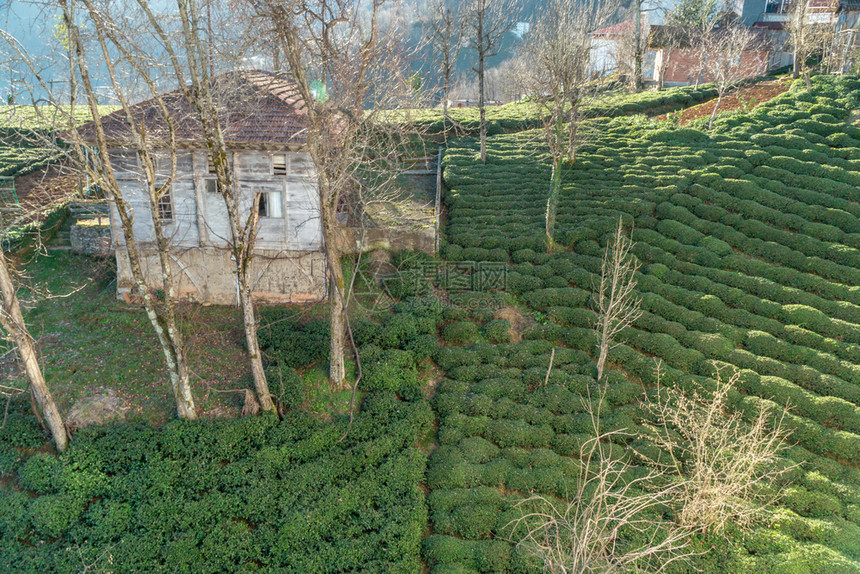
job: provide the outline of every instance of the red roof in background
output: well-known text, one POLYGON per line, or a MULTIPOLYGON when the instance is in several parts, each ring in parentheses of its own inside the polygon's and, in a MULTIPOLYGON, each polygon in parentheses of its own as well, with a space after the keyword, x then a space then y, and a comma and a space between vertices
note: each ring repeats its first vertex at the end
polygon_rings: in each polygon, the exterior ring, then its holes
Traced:
POLYGON ((633 25, 633 18, 607 27, 596 30, 590 33, 593 36, 610 36, 623 35, 629 33, 633 25))
MULTIPOLYGON (((212 92, 216 100, 225 140, 228 145, 260 146, 294 146, 306 143, 304 131, 306 108, 294 82, 267 72, 249 71, 223 74, 214 79, 212 92)), ((160 96, 173 123, 177 143, 186 145, 202 142, 203 133, 195 111, 189 103, 182 88, 160 96)), ((147 136, 154 145, 169 140, 168 123, 157 97, 134 105, 130 109, 135 125, 145 125, 147 136)), ((101 118, 106 138, 110 143, 135 144, 125 110, 119 110, 101 118)), ((95 123, 89 122, 79 129, 82 139, 91 142, 96 142, 95 123)))

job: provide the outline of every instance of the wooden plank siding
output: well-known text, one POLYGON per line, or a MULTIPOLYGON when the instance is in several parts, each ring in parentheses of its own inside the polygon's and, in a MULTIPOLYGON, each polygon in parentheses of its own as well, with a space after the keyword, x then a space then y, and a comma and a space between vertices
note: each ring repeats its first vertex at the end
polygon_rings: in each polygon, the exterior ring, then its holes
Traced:
MULTIPOLYGON (((243 222, 248 218, 256 193, 265 193, 269 203, 279 200, 279 205, 268 205, 270 216, 260 216, 256 249, 255 290, 274 300, 306 300, 323 297, 325 290, 325 259, 323 253, 319 201, 313 167, 307 152, 273 152, 258 150, 235 150, 229 157, 234 170, 243 222), (273 153, 286 155, 286 175, 273 175, 273 153)), ((214 180, 205 150, 195 150, 177 155, 176 175, 170 193, 171 220, 164 222, 164 230, 175 250, 173 254, 180 290, 193 298, 214 302, 230 302, 234 296, 228 253, 230 226, 222 196, 207 185, 207 180, 214 180)), ((147 259, 148 277, 154 275, 157 262, 152 253, 154 237, 152 215, 138 155, 132 150, 115 149, 110 153, 120 186, 134 213, 133 233, 147 259)), ((111 206, 111 223, 118 264, 118 293, 130 291, 131 282, 124 240, 116 208, 111 206)), ((167 178, 170 172, 170 158, 160 158, 157 169, 160 178, 167 178)))

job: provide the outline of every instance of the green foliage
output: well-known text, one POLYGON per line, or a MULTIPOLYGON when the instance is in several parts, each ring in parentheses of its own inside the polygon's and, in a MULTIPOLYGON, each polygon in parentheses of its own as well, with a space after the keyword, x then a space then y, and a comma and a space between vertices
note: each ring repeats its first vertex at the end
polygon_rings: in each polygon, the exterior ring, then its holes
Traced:
POLYGON ((327 358, 329 350, 329 329, 328 320, 316 319, 306 322, 302 322, 295 318, 293 310, 272 307, 261 310, 261 325, 258 332, 260 345, 270 362, 277 362, 289 367, 302 368, 327 358))
POLYGON ((59 468, 59 462, 55 456, 45 453, 37 453, 27 459, 23 465, 18 471, 18 480, 22 487, 38 494, 45 494, 52 491, 53 487, 54 476, 59 468))
POLYGON ((478 326, 469 321, 458 321, 444 326, 441 331, 441 336, 447 343, 452 344, 466 345, 474 342, 478 335, 478 326))
MULTIPOLYGON (((558 209, 555 251, 541 244, 549 169, 544 149, 533 150, 534 133, 504 134, 490 139, 488 164, 479 164, 472 141, 454 141, 444 159, 449 216, 447 257, 458 261, 489 256, 490 250, 503 249, 510 255, 506 291, 529 310, 535 322, 521 333, 531 347, 498 342, 498 354, 478 353, 477 346, 439 349, 434 358, 450 379, 440 384, 434 403, 440 415, 440 447, 428 468, 431 525, 436 536, 425 541, 424 555, 432 569, 474 571, 474 548, 487 548, 488 536, 504 539, 499 519, 492 528, 453 516, 458 505, 469 519, 493 508, 510 511, 483 497, 485 490, 565 496, 565 480, 577 472, 539 453, 575 457, 593 429, 591 419, 582 412, 581 397, 593 391, 594 318, 590 297, 599 274, 605 238, 620 217, 633 230, 635 256, 644 264, 636 279, 644 315, 620 335, 621 344, 610 353, 602 424, 607 428, 636 429, 636 404, 657 379, 656 359, 661 360, 660 383, 690 389, 720 373, 742 372, 732 406, 750 420, 761 406, 789 405, 785 421, 805 463, 827 470, 829 476, 793 485, 780 505, 778 525, 720 540, 697 534, 692 544, 704 553, 676 571, 735 572, 857 572, 858 550, 851 540, 858 526, 856 466, 860 460, 860 334, 860 272, 860 214, 855 187, 860 183, 860 131, 843 121, 860 101, 857 79, 820 77, 810 93, 800 81, 788 92, 753 109, 720 116, 709 133, 633 117, 595 120, 589 141, 565 176, 558 209), (557 361, 545 385, 549 353, 555 345, 557 361)), ((518 558, 512 554, 506 571, 515 571, 518 558)))
POLYGON ((411 351, 395 349, 389 349, 382 352, 377 355, 365 354, 363 358, 364 378, 361 386, 366 390, 379 390, 399 392, 405 392, 410 388, 418 386, 418 377, 415 365, 415 358, 411 351))
POLYGON ((265 372, 270 389, 282 407, 286 409, 292 409, 301 407, 305 401, 305 383, 301 376, 295 369, 279 365, 274 365, 267 368, 265 372))
POLYGON ((427 516, 420 489, 426 462, 423 454, 412 446, 429 428, 433 416, 423 399, 405 404, 387 392, 368 395, 347 437, 340 442, 347 425, 343 419, 325 423, 299 411, 287 414, 281 422, 273 415, 201 422, 173 422, 158 430, 145 424, 86 428, 77 433, 70 449, 60 456, 36 455, 22 467, 17 487, 27 489, 24 493, 0 489, 0 569, 18 572, 78 572, 83 562, 94 565, 109 547, 110 560, 98 563, 114 572, 166 571, 231 572, 259 570, 278 571, 331 572, 333 563, 345 570, 420 572, 418 549, 427 516))
POLYGON ((492 343, 505 343, 510 342, 511 336, 511 326, 509 321, 504 319, 499 319, 488 322, 482 329, 482 333, 486 339, 492 343))

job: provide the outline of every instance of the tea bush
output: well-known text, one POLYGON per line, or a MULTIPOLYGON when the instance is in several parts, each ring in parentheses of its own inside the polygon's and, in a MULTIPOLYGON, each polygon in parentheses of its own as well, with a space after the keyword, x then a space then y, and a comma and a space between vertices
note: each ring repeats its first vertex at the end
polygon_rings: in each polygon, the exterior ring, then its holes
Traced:
MULTIPOLYGON (((82 562, 118 572, 163 571, 278 571, 329 572, 335 569, 420 572, 419 545, 427 517, 420 489, 425 467, 424 454, 412 446, 433 420, 426 401, 401 402, 388 392, 368 395, 351 431, 341 443, 347 421, 321 422, 301 411, 286 414, 282 422, 272 416, 193 422, 174 421, 159 429, 144 425, 89 427, 78 432, 66 454, 33 456, 20 469, 21 480, 14 485, 24 492, 1 488, 0 569, 9 572, 80 572, 82 562)), ((13 407, 8 422, 21 427, 25 405, 13 407)))
MULTIPOLYGON (((526 147, 527 133, 492 137, 489 154, 499 160, 491 167, 478 164, 471 141, 451 146, 445 159, 445 177, 451 192, 447 241, 462 247, 445 255, 456 260, 485 253, 466 249, 505 249, 509 260, 507 291, 531 311, 536 322, 522 331, 523 340, 545 344, 542 349, 507 344, 502 352, 504 376, 481 379, 486 361, 472 346, 436 354, 438 365, 459 381, 440 384, 435 402, 440 414, 440 449, 430 461, 428 480, 435 492, 463 493, 495 486, 500 493, 531 492, 563 497, 559 475, 540 466, 521 473, 530 451, 574 457, 593 429, 578 397, 605 388, 607 428, 637 428, 632 408, 641 398, 644 388, 659 382, 655 359, 661 360, 660 383, 691 389, 720 373, 742 372, 732 406, 751 419, 760 407, 791 406, 785 419, 794 445, 787 458, 827 470, 828 478, 805 481, 780 506, 781 518, 744 536, 748 547, 696 537, 695 544, 711 550, 693 563, 703 572, 783 571, 791 559, 800 571, 856 571, 857 550, 838 529, 858 529, 856 502, 860 410, 860 334, 860 210, 855 187, 860 178, 860 130, 843 122, 860 102, 860 83, 856 79, 817 76, 811 93, 799 81, 786 93, 749 111, 720 115, 710 133, 625 117, 595 121, 596 133, 564 176, 555 237, 561 247, 549 252, 541 243, 548 168, 545 158, 526 147), (606 241, 620 215, 633 234, 635 255, 642 264, 637 287, 645 314, 619 336, 621 344, 610 353, 606 385, 597 388, 593 379, 596 342, 591 299, 606 241), (562 344, 571 355, 555 365, 545 386, 549 350, 562 344), (481 451, 481 457, 468 458, 468 447, 481 451)), ((448 508, 434 516, 435 501, 431 501, 431 527, 436 517, 445 535, 433 542, 444 546, 451 537, 471 538, 455 557, 425 543, 424 555, 433 567, 473 569, 470 550, 504 538, 498 526, 477 528, 454 520, 448 508)))

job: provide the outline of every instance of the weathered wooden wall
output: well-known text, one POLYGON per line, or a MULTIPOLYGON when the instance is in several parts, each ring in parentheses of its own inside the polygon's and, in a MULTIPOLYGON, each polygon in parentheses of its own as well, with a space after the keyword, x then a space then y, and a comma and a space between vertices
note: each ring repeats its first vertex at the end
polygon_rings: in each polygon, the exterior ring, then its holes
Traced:
MULTIPOLYGON (((256 295, 267 300, 296 301, 323 298, 325 293, 325 255, 321 253, 322 239, 318 196, 310 157, 304 152, 287 152, 286 175, 273 175, 271 153, 262 151, 235 151, 230 158, 234 169, 243 221, 247 220, 256 193, 281 192, 281 217, 260 217, 254 270, 256 295)), ((176 177, 171 188, 173 220, 164 224, 164 231, 175 248, 173 258, 179 291, 196 300, 218 303, 235 303, 235 280, 229 251, 230 227, 221 194, 207 191, 206 180, 214 177, 209 174, 206 154, 203 150, 179 154, 176 164, 176 177)), ((143 252, 152 254, 154 246, 153 220, 144 177, 135 151, 111 150, 112 162, 124 194, 134 213, 133 233, 143 252)), ((111 221, 118 266, 118 295, 130 290, 132 283, 125 243, 116 209, 112 206, 111 221)), ((158 289, 160 272, 155 257, 147 255, 147 282, 158 289)), ((165 159, 158 164, 159 178, 166 179, 171 170, 171 162, 165 159)))

